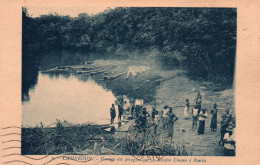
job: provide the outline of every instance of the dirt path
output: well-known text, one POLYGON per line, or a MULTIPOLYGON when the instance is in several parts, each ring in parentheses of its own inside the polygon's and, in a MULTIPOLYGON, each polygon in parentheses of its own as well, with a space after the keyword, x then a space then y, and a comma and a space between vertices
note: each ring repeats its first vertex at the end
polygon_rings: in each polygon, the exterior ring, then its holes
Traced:
MULTIPOLYGON (((223 149, 218 144, 220 137, 220 132, 219 134, 221 116, 226 108, 232 109, 231 110, 234 115, 233 106, 233 90, 231 89, 225 91, 219 92, 213 92, 208 89, 197 81, 193 81, 184 76, 179 75, 174 78, 163 82, 157 90, 157 97, 156 95, 158 110, 160 110, 166 104, 173 107, 174 112, 179 119, 174 126, 174 143, 179 143, 183 144, 191 151, 193 156, 219 156, 223 155, 223 149), (192 119, 184 119, 183 116, 184 107, 174 107, 177 106, 185 105, 185 99, 189 97, 190 104, 194 104, 194 100, 198 91, 202 94, 202 108, 207 108, 208 117, 206 120, 205 131, 205 135, 197 135, 197 130, 191 130, 192 119), (218 123, 216 132, 210 132, 210 124, 211 116, 210 111, 212 108, 214 103, 218 104, 220 109, 218 115, 218 123), (179 128, 185 129, 185 132, 179 132, 179 128)), ((169 72, 164 72, 163 76, 171 76, 173 71, 167 71, 169 72)))

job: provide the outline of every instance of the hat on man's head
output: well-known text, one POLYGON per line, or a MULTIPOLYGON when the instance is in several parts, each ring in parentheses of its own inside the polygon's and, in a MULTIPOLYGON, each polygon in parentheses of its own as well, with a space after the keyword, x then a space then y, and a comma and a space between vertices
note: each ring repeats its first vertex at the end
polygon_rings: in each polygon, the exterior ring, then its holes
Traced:
POLYGON ((168 108, 168 105, 166 105, 163 107, 164 109, 168 108))
POLYGON ((230 124, 226 130, 227 131, 233 131, 233 128, 230 124))

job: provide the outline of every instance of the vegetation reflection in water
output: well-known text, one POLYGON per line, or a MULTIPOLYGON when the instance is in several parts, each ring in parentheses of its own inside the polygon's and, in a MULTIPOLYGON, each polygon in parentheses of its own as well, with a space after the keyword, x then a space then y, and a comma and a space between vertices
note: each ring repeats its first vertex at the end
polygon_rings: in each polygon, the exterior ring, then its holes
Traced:
POLYGON ((42 121, 44 125, 48 125, 56 122, 56 119, 65 120, 71 123, 78 124, 89 122, 94 123, 103 124, 109 122, 109 110, 111 106, 114 102, 116 98, 110 90, 106 90, 101 86, 96 83, 93 79, 89 78, 85 81, 79 81, 75 75, 68 76, 55 75, 57 76, 50 76, 40 73, 38 77, 38 82, 34 89, 31 89, 29 93, 30 97, 30 100, 26 102, 23 102, 23 115, 22 124, 25 126, 35 126, 40 124, 42 121))

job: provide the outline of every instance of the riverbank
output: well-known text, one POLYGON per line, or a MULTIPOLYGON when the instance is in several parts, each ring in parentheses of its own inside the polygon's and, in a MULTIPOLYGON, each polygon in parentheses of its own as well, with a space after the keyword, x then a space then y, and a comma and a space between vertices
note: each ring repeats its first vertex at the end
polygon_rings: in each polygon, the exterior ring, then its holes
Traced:
MULTIPOLYGON (((222 147, 218 145, 220 134, 219 132, 221 116, 225 109, 230 109, 234 117, 235 115, 233 96, 233 89, 228 89, 218 92, 214 92, 213 84, 209 82, 200 82, 189 79, 184 71, 175 69, 166 71, 155 68, 135 62, 111 60, 100 60, 92 62, 88 62, 84 65, 72 66, 63 66, 41 72, 48 75, 63 76, 67 77, 72 74, 77 77, 80 81, 86 82, 90 78, 105 89, 111 90, 115 96, 125 95, 130 98, 143 99, 148 112, 151 113, 152 106, 156 101, 156 108, 159 112, 165 104, 173 107, 174 112, 179 119, 174 126, 175 133, 173 138, 174 146, 185 146, 188 155, 199 156, 221 156, 223 152, 222 147), (208 117, 206 121, 206 131, 204 135, 197 135, 196 130, 191 130, 191 119, 183 119, 183 112, 186 98, 190 99, 190 104, 193 105, 197 92, 200 92, 202 96, 202 108, 207 109, 208 117), (218 130, 215 132, 211 132, 209 127, 211 118, 210 111, 213 107, 214 102, 218 104, 219 111, 218 116, 218 130)), ((26 154, 104 154, 129 155, 126 144, 126 133, 134 121, 125 117, 120 128, 115 127, 116 133, 114 134, 108 130, 103 129, 99 126, 80 124, 82 125, 64 126, 60 127, 62 131, 56 127, 52 128, 23 128, 22 133, 22 148, 28 151, 22 151, 26 154), (94 132, 95 137, 89 137, 91 131, 94 132)), ((164 140, 169 141, 166 136, 167 132, 161 129, 161 123, 159 122, 158 130, 160 130, 160 138, 164 138, 164 140)), ((107 110, 107 118, 109 118, 109 113, 107 110)))

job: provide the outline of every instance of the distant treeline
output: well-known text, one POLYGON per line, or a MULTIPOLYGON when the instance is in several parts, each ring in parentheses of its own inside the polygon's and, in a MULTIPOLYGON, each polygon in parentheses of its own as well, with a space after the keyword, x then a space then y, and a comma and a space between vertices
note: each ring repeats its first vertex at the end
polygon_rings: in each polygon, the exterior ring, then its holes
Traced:
POLYGON ((61 16, 57 14, 42 15, 41 17, 31 18, 28 14, 26 8, 23 8, 23 31, 22 35, 23 43, 23 50, 47 50, 58 49, 79 50, 89 52, 97 52, 109 56, 119 56, 127 58, 132 56, 159 60, 168 66, 174 65, 180 66, 188 70, 189 75, 198 78, 206 78, 227 85, 233 84, 235 58, 236 52, 236 39, 237 11, 233 8, 135 8, 121 8, 109 9, 99 14, 91 16, 85 13, 81 14, 76 18, 72 18, 68 16, 61 16))

